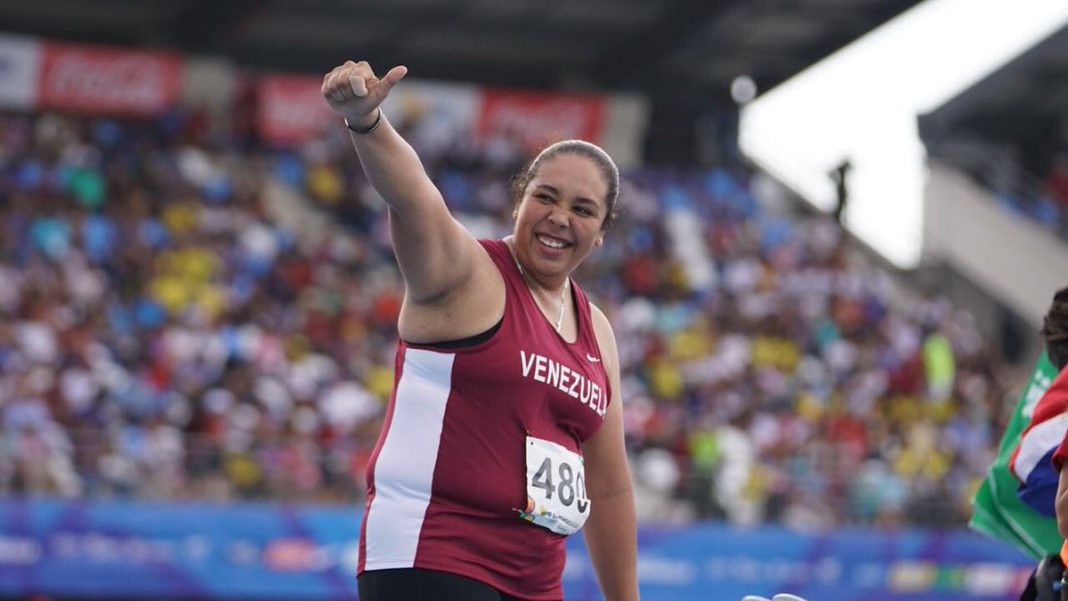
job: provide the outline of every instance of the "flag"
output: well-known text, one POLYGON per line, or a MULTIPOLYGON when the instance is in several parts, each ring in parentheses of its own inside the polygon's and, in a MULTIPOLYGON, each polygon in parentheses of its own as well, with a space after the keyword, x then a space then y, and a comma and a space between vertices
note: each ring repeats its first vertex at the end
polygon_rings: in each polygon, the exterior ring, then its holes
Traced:
POLYGON ((1068 429, 1068 370, 1064 370, 1056 376, 1035 407, 1028 426, 1021 435, 1019 444, 1010 457, 1009 469, 1021 484, 1017 492, 1018 497, 1028 506, 1039 513, 1051 517, 1055 517, 1055 501, 1060 475, 1052 460, 1054 454, 1060 446, 1068 429))
POLYGON ((1010 459, 1019 445, 1023 431, 1027 428, 1038 403, 1057 375, 1057 371, 1044 352, 1039 359, 1018 402, 1000 443, 997 457, 989 469, 972 502, 973 515, 968 525, 973 529, 1012 544, 1037 560, 1048 554, 1058 554, 1063 542, 1054 519, 1040 514, 1022 502, 1017 495, 1018 481, 1009 468, 1010 459))

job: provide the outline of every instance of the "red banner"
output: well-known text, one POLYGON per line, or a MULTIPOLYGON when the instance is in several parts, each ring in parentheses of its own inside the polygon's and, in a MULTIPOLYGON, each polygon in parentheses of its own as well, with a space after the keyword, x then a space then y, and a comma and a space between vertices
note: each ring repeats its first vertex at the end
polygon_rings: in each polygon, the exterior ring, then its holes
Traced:
POLYGON ((606 105, 605 98, 598 96, 576 95, 488 89, 482 92, 482 103, 476 132, 481 138, 497 134, 515 135, 531 149, 538 149, 554 141, 576 138, 598 143, 601 137, 606 105))
POLYGON ((107 47, 45 42, 43 46, 43 57, 38 85, 38 102, 41 107, 104 113, 148 115, 162 112, 177 101, 181 84, 182 62, 177 54, 158 52, 130 51, 107 47))
POLYGON ((333 113, 321 93, 322 78, 302 76, 265 76, 259 80, 257 93, 258 107, 257 125, 261 138, 268 143, 279 144, 299 143, 316 134, 330 119, 333 113))

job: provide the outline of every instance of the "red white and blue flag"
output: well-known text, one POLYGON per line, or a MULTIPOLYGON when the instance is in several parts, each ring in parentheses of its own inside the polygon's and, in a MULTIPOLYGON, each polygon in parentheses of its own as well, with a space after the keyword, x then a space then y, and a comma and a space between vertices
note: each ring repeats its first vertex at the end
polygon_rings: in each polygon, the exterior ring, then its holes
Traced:
POLYGON ((1055 496, 1059 479, 1059 460, 1055 466, 1054 458, 1063 459, 1068 453, 1068 445, 1064 445, 1065 435, 1068 430, 1068 368, 1062 369, 1035 406, 1031 419, 1009 461, 1010 470, 1021 483, 1017 493, 1020 499, 1031 508, 1044 515, 1053 517, 1055 496))

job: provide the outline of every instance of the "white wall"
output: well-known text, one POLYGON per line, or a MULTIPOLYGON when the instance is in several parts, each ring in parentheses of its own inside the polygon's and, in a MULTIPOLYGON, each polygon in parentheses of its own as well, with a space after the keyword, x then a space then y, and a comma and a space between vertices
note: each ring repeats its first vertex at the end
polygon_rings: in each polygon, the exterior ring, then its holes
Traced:
POLYGON ((1068 284, 1068 243, 1025 217, 1014 214, 998 205, 991 192, 975 183, 966 175, 952 167, 935 162, 931 164, 925 191, 925 257, 942 262, 974 281, 976 285, 1014 311, 1026 321, 1040 323, 1056 290, 1068 284))

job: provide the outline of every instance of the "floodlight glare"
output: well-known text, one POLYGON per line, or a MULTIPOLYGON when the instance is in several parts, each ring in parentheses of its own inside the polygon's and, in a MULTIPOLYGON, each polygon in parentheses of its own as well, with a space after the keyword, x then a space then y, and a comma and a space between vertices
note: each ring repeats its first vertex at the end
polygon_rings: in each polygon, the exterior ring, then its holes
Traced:
POLYGON ((742 105, 746 104, 754 99, 757 92, 757 88, 753 79, 747 75, 742 75, 735 78, 732 82, 730 87, 731 97, 737 104, 742 105))
POLYGON ((851 162, 849 205, 843 217, 845 226, 872 248, 903 269, 918 266, 921 252, 925 152, 918 133, 917 116, 936 108, 1068 24, 1068 1, 1054 0, 927 0, 749 103, 742 109, 738 143, 748 157, 821 210, 830 211, 835 204, 835 190, 829 174, 846 159, 851 162))

